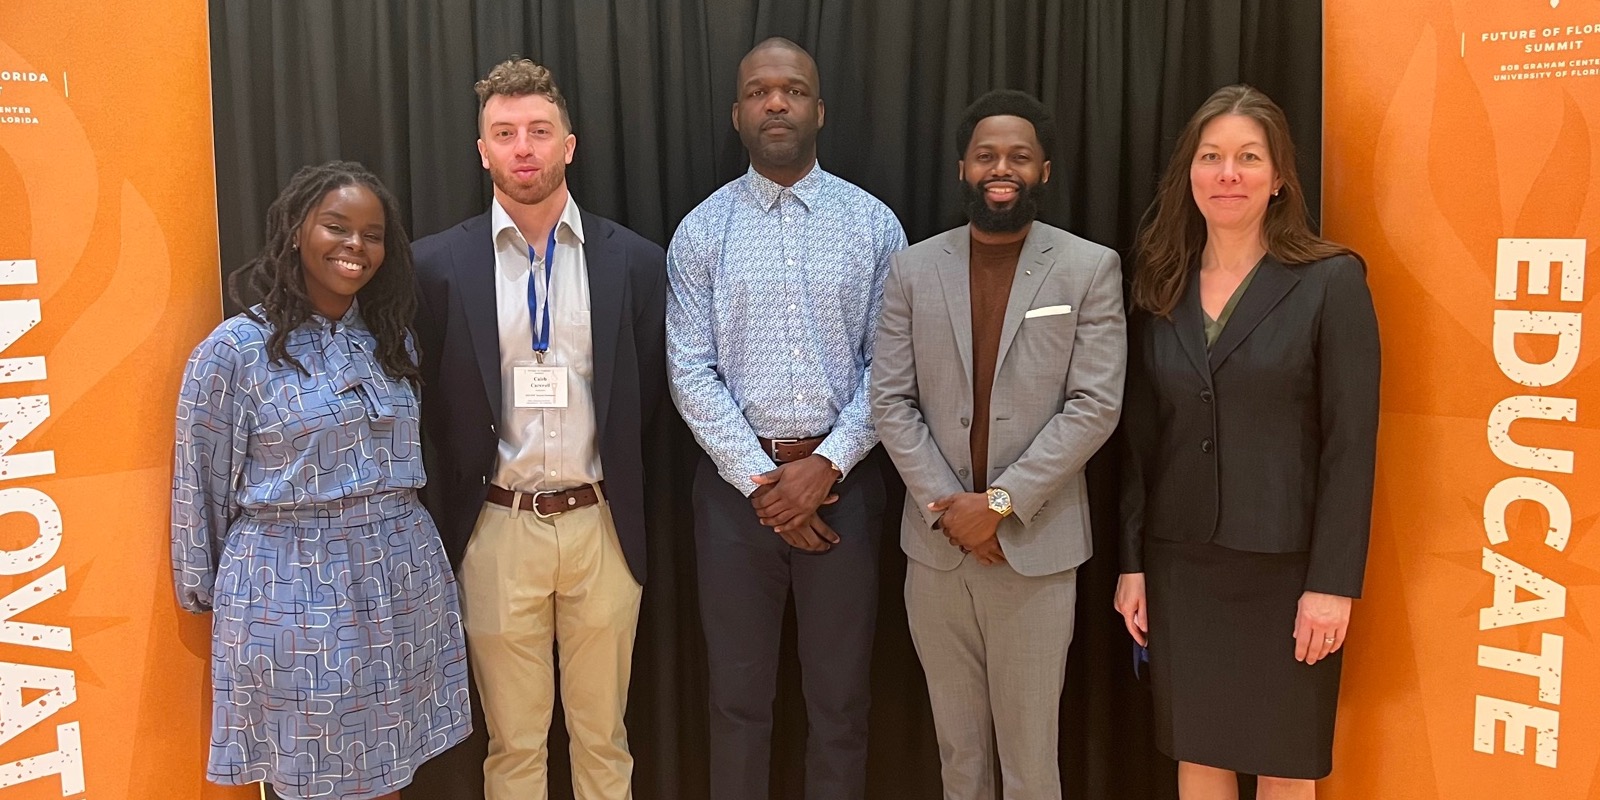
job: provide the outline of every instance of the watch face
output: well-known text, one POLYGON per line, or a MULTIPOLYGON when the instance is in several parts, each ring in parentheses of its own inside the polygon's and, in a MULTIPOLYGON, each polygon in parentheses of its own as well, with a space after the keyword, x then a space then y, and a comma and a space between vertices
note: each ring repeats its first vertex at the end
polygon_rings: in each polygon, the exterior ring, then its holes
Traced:
POLYGON ((997 491, 988 494, 988 505, 990 509, 1002 513, 1010 507, 1009 496, 1002 492, 997 491))

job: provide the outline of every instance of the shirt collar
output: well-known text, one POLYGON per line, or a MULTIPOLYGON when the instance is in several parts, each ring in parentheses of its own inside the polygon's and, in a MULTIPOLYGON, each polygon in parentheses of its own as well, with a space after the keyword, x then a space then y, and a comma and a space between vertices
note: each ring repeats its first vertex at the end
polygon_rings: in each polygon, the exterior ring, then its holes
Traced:
MULTIPOLYGON (((570 244, 573 238, 580 247, 586 242, 580 211, 573 197, 569 191, 566 204, 556 226, 558 240, 570 244), (564 228, 571 237, 561 235, 564 228)), ((524 250, 528 244, 502 205, 498 197, 493 197, 491 207, 491 220, 493 241, 498 245, 508 230, 515 236, 515 240, 524 250)))
MULTIPOLYGON (((338 320, 333 321, 337 326, 335 330, 350 328, 366 331, 367 327, 359 309, 359 298, 353 298, 350 307, 338 320)), ((329 327, 330 319, 313 309, 307 322, 312 328, 320 330, 329 327)), ((259 316, 264 315, 264 306, 259 304, 250 309, 259 316)))
POLYGON ((809 212, 820 198, 828 175, 820 166, 820 162, 813 162, 812 169, 802 178, 790 187, 781 186, 755 170, 753 166, 747 169, 745 182, 763 209, 770 209, 777 203, 782 193, 787 189, 809 212))

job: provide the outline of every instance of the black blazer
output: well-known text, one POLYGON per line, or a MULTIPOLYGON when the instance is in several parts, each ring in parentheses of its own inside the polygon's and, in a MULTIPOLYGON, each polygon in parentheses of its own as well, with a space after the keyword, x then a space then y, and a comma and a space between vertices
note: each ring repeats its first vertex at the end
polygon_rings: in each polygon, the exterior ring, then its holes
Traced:
POLYGON ((1346 255, 1289 267, 1266 256, 1209 354, 1206 349, 1197 273, 1190 274, 1183 297, 1169 319, 1138 312, 1131 320, 1128 380, 1123 417, 1124 464, 1121 571, 1143 572, 1143 536, 1181 542, 1210 542, 1240 551, 1279 553, 1310 551, 1306 590, 1356 597, 1361 592, 1370 527, 1378 414, 1380 354, 1377 321, 1361 260, 1346 255))
MULTIPOLYGON (((429 480, 422 496, 438 527, 450 562, 458 568, 485 497, 496 462, 502 401, 502 383, 494 276, 495 256, 488 212, 413 244, 418 287, 418 309, 415 325, 423 379, 421 411, 425 463, 429 480)), ((664 249, 610 220, 582 211, 585 258, 589 281, 594 362, 594 393, 599 451, 607 495, 623 552, 637 582, 646 580, 643 440, 663 407, 666 389, 664 314, 666 282, 664 249)))

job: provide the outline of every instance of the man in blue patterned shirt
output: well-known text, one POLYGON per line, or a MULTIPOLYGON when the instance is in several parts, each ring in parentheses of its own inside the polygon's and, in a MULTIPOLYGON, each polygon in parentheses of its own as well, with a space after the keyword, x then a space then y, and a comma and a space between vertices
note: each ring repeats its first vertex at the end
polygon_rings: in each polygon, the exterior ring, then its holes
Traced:
POLYGON ((815 62, 802 48, 784 38, 759 43, 740 63, 733 122, 750 157, 751 170, 718 190, 685 217, 669 245, 668 357, 673 399, 707 455, 695 475, 695 521, 699 590, 710 672, 711 799, 742 800, 768 795, 769 747, 782 621, 789 591, 794 591, 799 652, 809 724, 806 764, 807 799, 846 800, 864 797, 870 664, 876 612, 878 557, 884 489, 876 464, 859 465, 877 443, 867 402, 871 353, 890 256, 907 244, 900 223, 885 205, 861 189, 822 170, 816 163, 816 137, 825 117, 815 62))

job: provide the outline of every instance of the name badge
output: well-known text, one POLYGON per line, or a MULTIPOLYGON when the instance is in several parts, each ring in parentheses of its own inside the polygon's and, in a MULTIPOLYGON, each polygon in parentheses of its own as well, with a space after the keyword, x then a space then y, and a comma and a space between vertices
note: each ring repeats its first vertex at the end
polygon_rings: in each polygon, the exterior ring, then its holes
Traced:
POLYGON ((519 365, 514 367, 513 378, 514 393, 513 398, 515 408, 566 408, 568 404, 568 368, 564 366, 519 365))

